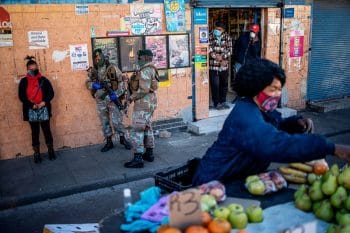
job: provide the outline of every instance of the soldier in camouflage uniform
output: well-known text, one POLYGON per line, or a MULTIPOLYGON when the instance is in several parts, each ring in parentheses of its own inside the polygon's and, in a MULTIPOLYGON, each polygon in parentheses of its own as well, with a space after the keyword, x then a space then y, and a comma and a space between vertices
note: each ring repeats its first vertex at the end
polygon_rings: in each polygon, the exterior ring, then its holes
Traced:
POLYGON ((154 144, 154 137, 152 127, 152 117, 157 105, 157 100, 156 91, 158 87, 158 71, 152 63, 153 53, 149 50, 140 50, 138 53, 138 61, 140 69, 130 80, 129 87, 132 93, 128 101, 134 101, 134 108, 132 116, 132 128, 130 133, 130 137, 134 154, 134 158, 130 161, 125 163, 124 166, 128 168, 139 168, 143 167, 143 160, 151 162, 154 160, 153 152, 154 144))
POLYGON ((111 126, 111 122, 115 131, 119 134, 120 144, 124 145, 126 149, 131 149, 131 144, 126 138, 126 130, 123 124, 123 113, 115 103, 120 102, 120 100, 127 91, 127 87, 124 85, 122 72, 114 65, 109 63, 109 62, 104 56, 101 49, 96 49, 93 54, 94 60, 94 68, 90 69, 86 84, 87 87, 91 92, 96 101, 96 107, 102 126, 103 133, 106 140, 106 143, 100 152, 105 152, 113 148, 112 136, 113 132, 111 126))

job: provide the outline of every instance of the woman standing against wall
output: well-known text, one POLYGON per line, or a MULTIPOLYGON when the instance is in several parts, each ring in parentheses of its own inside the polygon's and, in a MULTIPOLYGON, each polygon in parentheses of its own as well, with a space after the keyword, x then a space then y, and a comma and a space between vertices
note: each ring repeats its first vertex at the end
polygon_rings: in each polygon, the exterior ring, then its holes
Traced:
POLYGON ((50 81, 39 72, 38 66, 33 56, 28 56, 24 59, 28 60, 26 65, 27 69, 27 75, 20 80, 19 87, 19 98, 23 104, 23 120, 29 122, 31 128, 32 140, 32 144, 34 152, 34 163, 41 163, 42 159, 40 155, 40 144, 39 139, 40 125, 45 137, 45 141, 48 148, 49 159, 51 160, 56 159, 53 147, 53 140, 50 128, 51 108, 50 102, 54 96, 54 92, 50 81))

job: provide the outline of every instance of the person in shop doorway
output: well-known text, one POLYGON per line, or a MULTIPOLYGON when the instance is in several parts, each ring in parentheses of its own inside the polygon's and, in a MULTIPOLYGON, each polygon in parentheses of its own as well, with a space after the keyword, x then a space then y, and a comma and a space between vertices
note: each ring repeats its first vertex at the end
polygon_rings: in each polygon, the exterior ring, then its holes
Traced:
POLYGON ((126 150, 131 150, 131 145, 127 137, 127 131, 123 123, 124 110, 122 105, 121 100, 127 93, 127 87, 123 80, 124 76, 117 66, 110 63, 108 59, 103 54, 101 49, 97 49, 93 51, 94 63, 94 67, 89 68, 88 76, 86 82, 86 87, 90 90, 93 97, 96 101, 96 107, 101 124, 104 137, 105 137, 106 143, 100 151, 102 152, 106 152, 110 150, 114 147, 112 139, 113 132, 112 127, 113 126, 115 132, 119 134, 120 144, 124 146, 126 150))
POLYGON ((24 59, 28 60, 26 64, 27 72, 26 76, 20 80, 18 92, 19 98, 23 105, 22 109, 23 111, 23 120, 28 121, 31 129, 32 141, 32 145, 34 152, 33 156, 35 163, 42 163, 42 158, 40 152, 40 143, 39 138, 40 130, 40 126, 44 134, 45 140, 48 150, 49 159, 55 161, 56 157, 53 146, 53 139, 50 127, 50 118, 52 117, 51 108, 51 103, 50 103, 54 96, 54 91, 50 81, 39 72, 38 66, 33 56, 28 56, 24 59), (47 119, 38 121, 36 120, 30 119, 29 114, 30 109, 37 110, 45 110, 45 116, 47 113, 47 119))
POLYGON ((217 139, 209 149, 200 161, 193 178, 193 185, 199 185, 214 180, 218 180, 224 183, 239 179, 243 179, 250 175, 255 175, 266 171, 271 162, 285 163, 298 162, 305 162, 320 159, 324 159, 326 155, 333 155, 349 163, 350 159, 350 145, 335 144, 321 135, 307 133, 312 126, 312 120, 298 116, 294 116, 286 118, 282 118, 280 113, 276 109, 280 98, 282 88, 286 81, 285 73, 277 64, 265 59, 249 60, 242 66, 237 75, 234 89, 240 97, 236 102, 235 106, 226 119, 217 139))
POLYGON ((209 38, 209 75, 211 91, 214 108, 218 109, 218 110, 230 108, 226 101, 226 97, 228 89, 228 79, 229 61, 232 51, 232 39, 225 30, 225 24, 221 22, 216 22, 214 30, 210 33, 209 38))
POLYGON ((234 57, 235 61, 234 68, 235 73, 237 73, 242 65, 243 65, 248 61, 252 59, 260 58, 261 49, 261 45, 260 40, 258 36, 260 29, 259 25, 257 24, 252 24, 251 26, 250 24, 249 32, 244 33, 240 36, 235 44, 234 49, 234 57))
POLYGON ((128 102, 134 102, 134 106, 132 116, 132 128, 130 134, 134 156, 132 160, 125 163, 124 166, 127 168, 142 168, 144 165, 143 161, 154 162, 154 157, 153 153, 154 145, 154 138, 152 126, 152 120, 153 114, 157 106, 157 98, 156 91, 158 87, 159 78, 157 69, 152 62, 153 54, 151 50, 146 49, 138 51, 138 64, 140 68, 139 71, 130 78, 129 87, 131 94, 128 102))

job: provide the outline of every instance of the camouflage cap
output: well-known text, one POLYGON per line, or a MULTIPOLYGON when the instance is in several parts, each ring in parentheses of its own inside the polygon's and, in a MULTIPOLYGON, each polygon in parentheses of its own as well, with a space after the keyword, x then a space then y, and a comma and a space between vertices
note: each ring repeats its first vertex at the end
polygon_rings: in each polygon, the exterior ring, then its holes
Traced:
POLYGON ((148 49, 143 49, 145 50, 139 50, 138 52, 138 56, 151 56, 152 58, 153 54, 152 51, 148 49))

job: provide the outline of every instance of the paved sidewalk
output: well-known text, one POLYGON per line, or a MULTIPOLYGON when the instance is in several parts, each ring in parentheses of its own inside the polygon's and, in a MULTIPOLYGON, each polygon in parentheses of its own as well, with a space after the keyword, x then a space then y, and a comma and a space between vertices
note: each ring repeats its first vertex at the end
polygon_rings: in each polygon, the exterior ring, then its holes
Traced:
MULTIPOLYGON (((102 145, 89 146, 80 148, 57 151, 57 160, 53 161, 49 161, 46 154, 44 160, 41 164, 35 164, 31 156, 16 159, 0 161, 0 210, 36 202, 62 196, 110 186, 149 177, 153 177, 156 172, 178 165, 194 157, 201 157, 216 138, 217 132, 199 136, 195 136, 186 132, 174 132, 171 138, 156 138, 155 161, 152 163, 145 162, 145 167, 141 169, 127 169, 123 167, 124 162, 128 161, 132 156, 131 151, 127 151, 120 145, 116 143, 115 148, 108 152, 104 153, 99 152, 102 145)), ((350 109, 346 109, 323 113, 317 113, 304 111, 300 114, 310 117, 314 120, 316 128, 316 132, 330 136, 330 140, 339 143, 346 143, 350 144, 350 109)))

